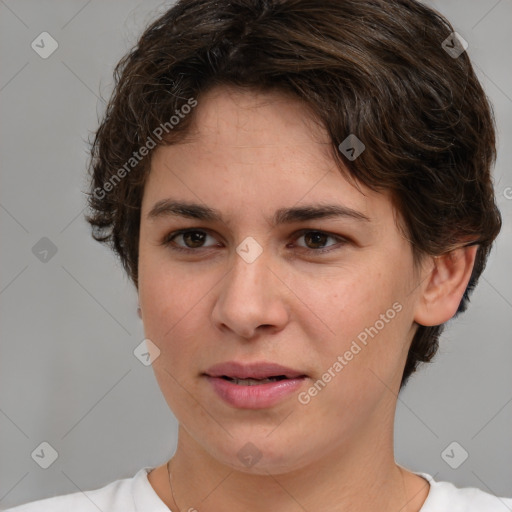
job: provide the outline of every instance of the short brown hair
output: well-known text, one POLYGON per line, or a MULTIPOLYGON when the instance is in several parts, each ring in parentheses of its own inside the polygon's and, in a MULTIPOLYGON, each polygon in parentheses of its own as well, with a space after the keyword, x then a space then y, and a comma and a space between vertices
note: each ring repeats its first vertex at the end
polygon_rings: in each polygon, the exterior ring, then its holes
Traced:
MULTIPOLYGON (((454 47, 453 28, 440 14, 414 0, 181 0, 147 28, 132 51, 119 62, 115 71, 115 87, 104 117, 92 143, 90 169, 92 175, 88 218, 96 240, 110 244, 134 283, 138 287, 138 249, 141 200, 151 158, 141 156, 154 146, 176 142, 186 134, 194 113, 179 115, 211 87, 225 85, 264 91, 276 89, 299 98, 311 109, 330 135, 334 157, 341 171, 376 191, 389 191, 404 222, 404 231, 412 245, 415 261, 425 255, 439 255, 464 245, 479 244, 475 265, 457 314, 466 309, 469 296, 483 270, 493 241, 501 229, 501 217, 496 205, 490 172, 495 159, 495 132, 491 108, 465 51, 458 56, 446 51, 446 39, 454 47), (354 161, 341 154, 337 147, 352 133, 365 144, 365 151, 354 161)), ((420 362, 429 362, 436 352, 443 326, 418 326, 410 348, 402 380, 403 386, 420 362)))

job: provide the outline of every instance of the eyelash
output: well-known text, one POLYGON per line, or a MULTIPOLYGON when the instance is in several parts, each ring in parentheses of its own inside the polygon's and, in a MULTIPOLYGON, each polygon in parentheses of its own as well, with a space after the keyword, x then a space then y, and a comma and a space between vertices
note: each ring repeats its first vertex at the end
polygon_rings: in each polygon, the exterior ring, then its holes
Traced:
MULTIPOLYGON (((321 254, 329 252, 336 249, 336 247, 343 246, 350 242, 349 240, 343 237, 331 234, 323 231, 311 229, 304 229, 294 234, 294 242, 306 234, 313 233, 322 235, 335 240, 339 243, 331 245, 326 248, 312 249, 307 247, 299 246, 299 249, 308 253, 321 254)), ((188 233, 203 233, 212 236, 206 230, 198 229, 185 229, 172 232, 165 236, 161 244, 171 249, 171 250, 184 253, 191 253, 213 248, 215 246, 194 248, 187 248, 175 245, 173 243, 175 238, 188 233)))

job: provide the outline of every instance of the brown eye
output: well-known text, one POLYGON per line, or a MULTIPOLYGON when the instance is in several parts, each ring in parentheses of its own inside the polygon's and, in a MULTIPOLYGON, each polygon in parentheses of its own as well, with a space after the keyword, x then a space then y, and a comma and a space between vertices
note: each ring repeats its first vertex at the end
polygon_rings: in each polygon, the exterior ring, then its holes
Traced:
POLYGON ((215 243, 215 238, 203 230, 182 230, 184 231, 173 232, 166 236, 162 243, 164 245, 169 247, 174 250, 181 251, 194 251, 195 249, 210 248, 218 244, 203 245, 209 236, 215 243), (182 241, 179 244, 178 241, 182 241))
POLYGON ((194 248, 201 247, 207 235, 203 232, 196 231, 187 232, 182 234, 183 240, 186 246, 190 248, 194 248))
POLYGON ((308 247, 313 249, 324 248, 326 241, 331 237, 325 233, 313 231, 305 234, 304 239, 308 247))
POLYGON ((315 252, 322 252, 331 250, 330 248, 347 242, 344 238, 336 236, 321 231, 307 230, 303 230, 296 239, 297 240, 304 239, 305 245, 298 244, 298 247, 315 252), (329 239, 335 242, 327 245, 326 245, 329 239))

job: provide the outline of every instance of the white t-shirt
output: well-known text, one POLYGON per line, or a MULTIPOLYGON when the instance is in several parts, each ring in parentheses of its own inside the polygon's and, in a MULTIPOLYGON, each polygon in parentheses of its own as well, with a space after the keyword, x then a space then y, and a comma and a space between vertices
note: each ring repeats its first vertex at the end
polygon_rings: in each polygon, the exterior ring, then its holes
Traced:
MULTIPOLYGON (((5 512, 96 512, 100 510, 104 512, 169 512, 169 508, 160 499, 152 487, 146 475, 154 468, 146 467, 137 472, 133 478, 128 478, 115 481, 100 489, 53 497, 33 502, 6 510, 5 512)), ((447 482, 437 482, 427 473, 415 473, 429 481, 430 489, 426 500, 420 512, 512 512, 512 498, 499 498, 475 488, 468 488, 460 489, 447 482)))

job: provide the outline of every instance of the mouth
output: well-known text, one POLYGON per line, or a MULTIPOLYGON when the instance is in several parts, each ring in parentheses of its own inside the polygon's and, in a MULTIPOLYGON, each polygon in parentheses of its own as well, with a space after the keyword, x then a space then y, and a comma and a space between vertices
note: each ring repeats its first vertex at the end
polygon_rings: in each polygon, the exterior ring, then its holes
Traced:
POLYGON ((231 381, 241 385, 256 385, 268 382, 274 382, 286 379, 293 379, 307 376, 304 372, 283 366, 275 363, 267 362, 259 362, 246 364, 233 361, 221 363, 209 368, 204 374, 210 377, 220 378, 231 381))
POLYGON ((289 378, 283 375, 267 377, 262 379, 248 378, 244 379, 222 375, 221 378, 230 382, 237 385, 248 386, 262 385, 263 384, 272 382, 276 382, 289 378))
POLYGON ((202 375, 207 379, 216 395, 232 407, 247 409, 260 409, 272 407, 301 388, 308 377, 304 372, 273 363, 266 362, 246 364, 235 362, 226 362, 211 367, 202 375))

